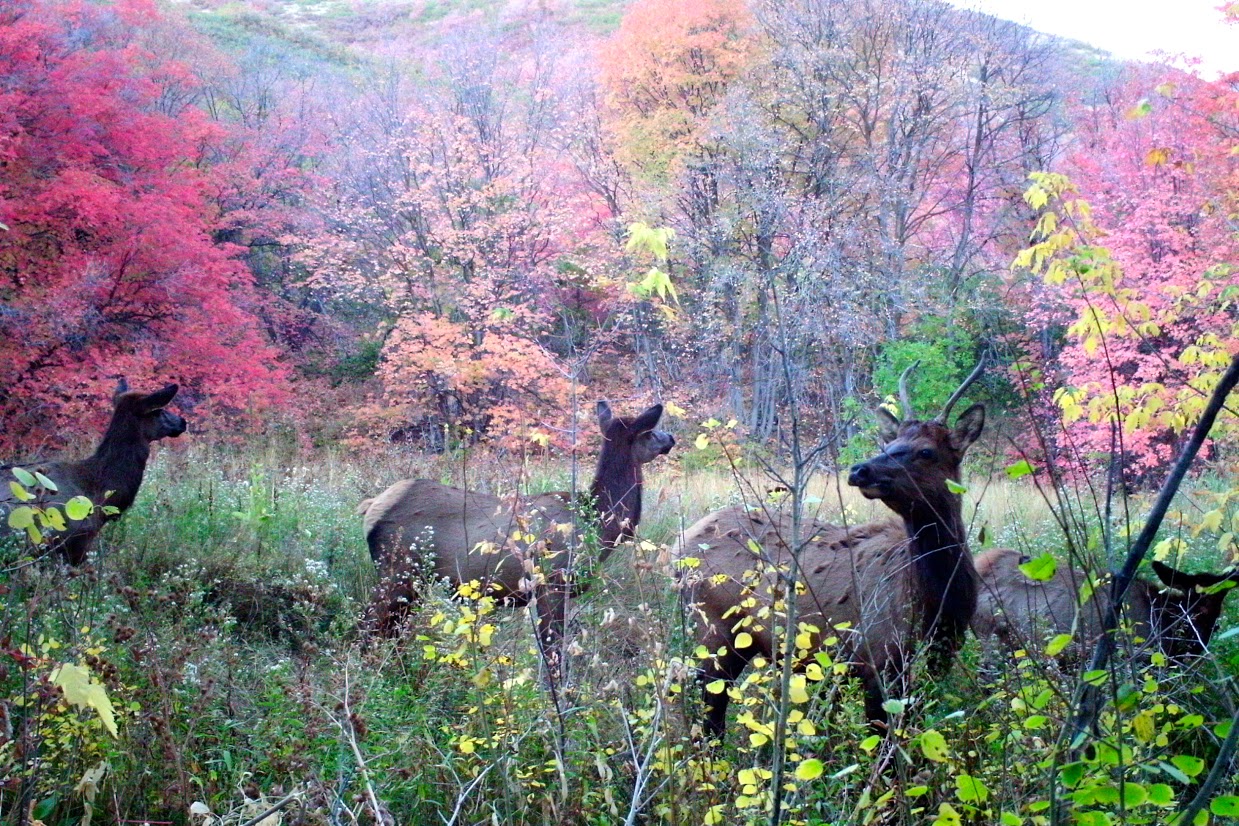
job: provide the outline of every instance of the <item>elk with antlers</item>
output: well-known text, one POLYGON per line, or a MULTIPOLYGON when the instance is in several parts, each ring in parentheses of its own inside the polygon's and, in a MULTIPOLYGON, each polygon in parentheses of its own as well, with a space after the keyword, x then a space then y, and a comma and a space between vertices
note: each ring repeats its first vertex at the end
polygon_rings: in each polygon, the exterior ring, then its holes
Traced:
MULTIPOLYGON (((1105 589, 1094 587, 1088 589, 1096 598, 1081 601, 1080 596, 1089 578, 1082 571, 1060 564, 1048 580, 1033 580, 1019 568, 1028 559, 1012 548, 993 548, 977 556, 975 563, 982 584, 972 628, 981 640, 999 640, 1008 648, 1038 647, 1048 639, 1072 633, 1075 642, 1063 648, 1063 657, 1072 660, 1079 656, 1081 647, 1094 645, 1101 631, 1106 606, 1105 589)), ((1124 614, 1134 641, 1142 640, 1174 659, 1203 654, 1215 629, 1226 596, 1234 586, 1222 584, 1239 582, 1239 571, 1226 574, 1186 574, 1157 560, 1151 565, 1165 589, 1141 578, 1133 581, 1125 599, 1124 614)))
MULTIPOLYGON (((568 594, 582 590, 572 583, 572 542, 589 521, 579 518, 586 510, 566 492, 547 493, 515 500, 443 485, 428 479, 398 481, 377 497, 361 504, 366 539, 383 581, 371 607, 370 625, 385 636, 395 633, 415 596, 415 573, 424 565, 432 576, 455 587, 477 580, 486 594, 517 605, 536 597, 541 643, 557 640, 568 594)), ((632 535, 642 515, 642 466, 673 449, 674 437, 656 428, 664 408, 656 404, 634 418, 615 417, 605 400, 596 406, 603 442, 588 500, 600 544, 600 565, 620 541, 632 535)))
MULTIPOLYGON (((847 481, 869 499, 881 499, 900 519, 845 528, 807 520, 799 537, 794 536, 788 513, 735 505, 710 514, 687 530, 673 551, 689 609, 696 618, 697 642, 710 653, 697 675, 704 690, 706 736, 722 738, 729 696, 714 683, 732 684, 755 657, 773 658, 781 597, 791 586, 787 577, 791 554, 798 554, 800 577, 798 628, 808 632, 808 644, 796 646, 807 656, 832 635, 842 639, 846 656, 864 685, 866 717, 880 727, 887 720, 883 705, 886 685, 902 690, 919 644, 927 645, 931 670, 940 672, 948 668, 972 618, 977 600, 977 578, 967 546, 959 496, 948 488, 947 481, 959 479, 962 456, 983 430, 985 411, 978 403, 962 413, 952 429, 946 424, 952 407, 981 373, 982 362, 952 396, 941 413, 931 421, 899 420, 884 409, 877 411, 884 448, 876 457, 852 467, 847 481)), ((910 416, 906 383, 909 368, 899 382, 904 411, 910 416)))

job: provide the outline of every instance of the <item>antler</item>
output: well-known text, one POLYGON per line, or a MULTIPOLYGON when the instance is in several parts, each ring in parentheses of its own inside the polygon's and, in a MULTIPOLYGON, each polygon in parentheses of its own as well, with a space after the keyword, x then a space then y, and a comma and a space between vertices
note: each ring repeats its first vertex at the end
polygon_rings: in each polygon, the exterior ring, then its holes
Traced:
POLYGON ((939 423, 946 424, 950 411, 967 390, 979 377, 985 368, 988 357, 988 353, 984 351, 976 366, 971 373, 945 403, 943 410, 934 420, 939 423))
POLYGON ((904 421, 914 420, 915 416, 911 403, 907 383, 908 376, 919 366, 920 360, 918 359, 906 368, 901 375, 899 380, 898 387, 899 397, 901 408, 901 414, 904 421))

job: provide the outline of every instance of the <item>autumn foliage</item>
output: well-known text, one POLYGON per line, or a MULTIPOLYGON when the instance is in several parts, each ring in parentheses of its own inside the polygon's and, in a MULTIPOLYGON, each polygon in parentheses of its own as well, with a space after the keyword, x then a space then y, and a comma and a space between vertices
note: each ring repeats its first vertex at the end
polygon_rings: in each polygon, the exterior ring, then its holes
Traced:
POLYGON ((286 377, 277 351, 265 341, 254 311, 258 298, 236 247, 216 240, 220 216, 210 197, 217 182, 203 156, 224 138, 223 130, 195 106, 168 113, 168 100, 191 91, 194 81, 184 66, 147 49, 140 28, 159 16, 150 2, 124 2, 112 7, 83 2, 49 3, 15 2, 0 10, 0 162, 0 215, 5 225, 0 253, 0 293, 4 300, 0 342, 0 410, 7 448, 18 438, 52 439, 98 408, 122 374, 134 382, 177 381, 187 385, 188 404, 201 403, 201 414, 245 414, 282 401, 286 377))
MULTIPOLYGON (((1028 195, 1033 206, 1045 209, 1038 225, 1039 242, 1016 262, 1044 272, 1050 299, 1065 306, 1066 342, 1054 361, 1064 381, 1056 396, 1079 453, 1096 458, 1116 453, 1132 478, 1164 466, 1174 457, 1179 440, 1197 419, 1209 393, 1237 349, 1233 304, 1239 293, 1239 276, 1234 265, 1238 252, 1232 221, 1239 203, 1237 150, 1239 98, 1228 83, 1206 83, 1190 76, 1137 73, 1080 114, 1080 144, 1068 167, 1070 179, 1041 176, 1028 195)), ((1225 442, 1234 441, 1233 426, 1225 421, 1215 434, 1225 442)))
POLYGON ((320 40, 221 7, 194 19, 149 1, 19 0, 0 11, 0 299, 0 447, 38 451, 77 430, 123 374, 133 382, 178 380, 196 422, 230 431, 288 420, 317 441, 413 439, 437 449, 460 437, 512 447, 534 440, 567 446, 572 397, 675 396, 703 416, 735 417, 754 440, 777 439, 789 404, 809 410, 814 428, 857 436, 857 405, 877 400, 917 353, 945 353, 922 390, 955 384, 981 350, 1001 343, 1010 362, 1029 355, 1049 378, 1078 453, 1102 459, 1117 447, 1140 473, 1162 466, 1233 335, 1234 85, 1152 67, 1100 73, 1019 26, 921 0, 791 2, 758 8, 737 0, 638 0, 610 30, 584 30, 539 6, 389 28, 397 59, 363 33, 376 16, 322 23, 320 40), (1038 219, 1039 268, 1057 259, 1090 262, 1088 272, 1031 287, 1007 269, 1038 219), (655 259, 629 245, 628 226, 653 227, 673 239, 655 259), (1030 171, 1068 175, 1070 186, 1044 177, 1044 202, 1020 199, 1030 171), (1091 215, 1037 215, 1077 199, 1092 205, 1091 215))

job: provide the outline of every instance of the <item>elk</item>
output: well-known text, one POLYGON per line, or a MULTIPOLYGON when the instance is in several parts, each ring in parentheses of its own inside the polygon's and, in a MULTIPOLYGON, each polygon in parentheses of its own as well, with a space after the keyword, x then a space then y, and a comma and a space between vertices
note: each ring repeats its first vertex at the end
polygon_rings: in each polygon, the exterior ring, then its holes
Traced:
MULTIPOLYGON (((56 485, 56 491, 50 491, 39 505, 62 505, 74 496, 86 496, 95 507, 85 519, 68 523, 65 531, 52 534, 50 548, 60 552, 71 566, 83 564, 96 537, 106 522, 116 519, 133 504, 141 485, 153 442, 164 438, 180 436, 187 428, 186 420, 166 409, 178 392, 178 384, 170 384, 150 394, 130 390, 123 378, 114 393, 112 417, 102 439, 92 456, 78 461, 55 461, 22 466, 28 470, 40 472, 56 485)), ((0 494, 0 512, 7 512, 19 503, 7 487, 0 494)))
POLYGON ((382 636, 394 635, 416 596, 415 574, 422 569, 455 587, 474 581, 482 583, 484 593, 516 606, 536 600, 540 645, 559 639, 568 595, 582 591, 584 586, 573 582, 572 548, 582 521, 591 521, 599 539, 601 565, 620 541, 633 535, 642 515, 642 466, 671 450, 676 440, 669 434, 656 429, 664 408, 658 403, 634 418, 615 417, 606 401, 597 403, 597 416, 603 439, 595 476, 585 502, 575 502, 568 492, 553 492, 513 500, 443 485, 428 479, 401 480, 360 506, 367 543, 382 580, 370 610, 369 625, 382 636))
MULTIPOLYGON (((976 404, 960 415, 953 429, 946 425, 951 408, 981 372, 981 363, 932 421, 902 421, 880 408, 878 415, 884 447, 880 455, 852 467, 847 481, 869 499, 879 499, 901 518, 846 528, 807 519, 800 537, 794 537, 789 513, 731 506, 704 517, 685 532, 673 552, 687 603, 695 618, 697 643, 711 653, 697 673, 705 701, 704 733, 708 738, 722 740, 729 692, 709 690, 717 679, 730 686, 758 654, 769 661, 775 653, 776 603, 788 589, 787 572, 792 553, 798 553, 801 590, 798 597, 800 628, 812 631, 805 653, 820 649, 823 640, 837 633, 853 671, 862 680, 866 718, 879 729, 886 725, 883 684, 902 687, 919 643, 928 644, 930 670, 943 673, 961 645, 976 605, 976 575, 967 546, 960 496, 948 489, 947 481, 959 479, 962 457, 984 428, 985 408, 976 404), (736 640, 743 631, 750 645, 741 649, 736 640)), ((911 416, 905 383, 910 367, 899 382, 904 411, 911 416)))
MULTIPOLYGON (((1081 588, 1089 578, 1081 570, 1059 565, 1051 578, 1041 581, 1028 577, 1018 567, 1029 560, 1018 551, 1007 548, 991 548, 974 559, 981 583, 973 630, 982 641, 998 640, 1008 648, 1026 648, 1062 634, 1072 634, 1076 642, 1063 649, 1062 661, 1069 662, 1081 656, 1081 646, 1092 646, 1100 635, 1107 602, 1106 589, 1093 588, 1096 598, 1080 602, 1081 588)), ((1186 574, 1156 560, 1151 566, 1165 588, 1143 579, 1134 579, 1125 597, 1123 613, 1135 641, 1144 640, 1171 658, 1179 659, 1202 654, 1213 634, 1226 596, 1232 587, 1214 588, 1226 582, 1239 582, 1239 572, 1186 574)))

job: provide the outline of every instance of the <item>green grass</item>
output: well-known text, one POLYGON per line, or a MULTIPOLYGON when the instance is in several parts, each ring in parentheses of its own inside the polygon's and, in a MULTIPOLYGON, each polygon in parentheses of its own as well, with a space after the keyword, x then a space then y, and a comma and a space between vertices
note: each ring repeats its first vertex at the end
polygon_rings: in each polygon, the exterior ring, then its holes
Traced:
MULTIPOLYGON (((772 484, 756 471, 686 470, 682 452, 647 468, 642 544, 618 549, 592 589, 574 601, 570 631, 572 686, 553 695, 545 689, 526 611, 456 601, 441 587, 419 609, 404 643, 364 643, 356 628, 375 579, 355 506, 401 477, 422 476, 499 491, 567 489, 572 474, 565 463, 469 453, 435 457, 413 452, 302 455, 275 442, 258 448, 188 441, 159 449, 136 505, 103 535, 95 566, 71 575, 48 564, 22 564, 20 547, 9 544, 0 566, 0 699, 13 736, 0 742, 0 823, 17 823, 17 811, 35 811, 47 826, 80 822, 86 803, 79 781, 106 761, 94 822, 151 819, 186 824, 195 801, 235 824, 288 793, 299 795, 292 821, 320 823, 354 814, 368 823, 374 799, 401 823, 490 822, 528 824, 624 822, 640 781, 645 823, 704 823, 714 810, 724 823, 766 822, 740 771, 768 766, 771 751, 735 720, 723 752, 702 751, 688 736, 698 706, 687 660, 693 654, 668 568, 668 547, 682 528, 729 501, 761 501, 772 484), (107 734, 96 711, 67 706, 47 679, 59 663, 85 663, 115 707, 119 736, 107 734)), ((840 677, 822 681, 802 709, 815 728, 796 735, 793 757, 824 761, 822 778, 793 782, 789 801, 799 823, 848 823, 869 813, 885 822, 921 823, 943 803, 964 806, 953 791, 961 774, 983 780, 994 796, 962 822, 991 822, 999 805, 1028 818, 1027 805, 1046 796, 1044 760, 1073 678, 1020 661, 994 678, 971 642, 949 681, 920 684, 896 751, 868 742, 856 690, 840 677), (918 738, 940 731, 951 748, 944 760, 926 762, 918 738), (889 788, 931 790, 882 798, 889 788), (1035 715, 1017 701, 1043 703, 1035 715)), ((1166 745, 1135 750, 1143 782, 1171 782, 1155 768, 1175 749, 1208 758, 1216 752, 1217 673, 1239 673, 1233 642, 1224 642, 1209 680, 1183 675, 1140 697, 1135 709, 1162 704, 1156 720, 1171 727, 1166 745), (1203 709, 1203 729, 1163 710, 1170 691, 1184 709, 1203 709)), ((1027 482, 969 475, 965 514, 975 539, 983 525, 994 542, 1052 550, 1062 540, 1049 509, 1027 482)), ((861 522, 889 515, 831 474, 814 480, 807 503, 822 520, 861 522)), ((736 708, 761 720, 774 708, 773 671, 752 669, 736 708)), ((1187 533, 1189 568, 1216 567, 1216 537, 1187 533)), ((1085 778, 1109 778, 1113 768, 1092 766, 1085 778)), ((586 487, 593 468, 580 466, 577 482, 586 487)), ((1236 627, 1234 603, 1222 627, 1236 627)), ((1174 780, 1181 796, 1193 787, 1174 780)))

